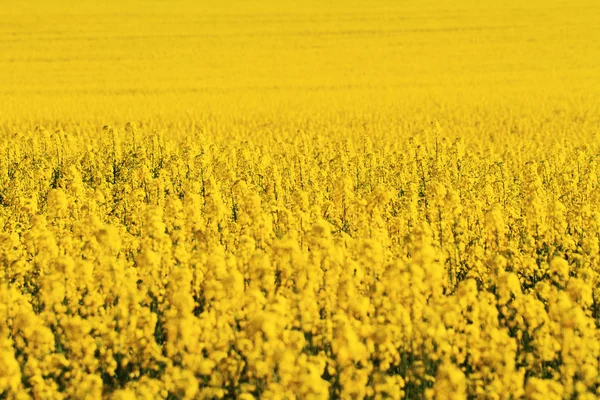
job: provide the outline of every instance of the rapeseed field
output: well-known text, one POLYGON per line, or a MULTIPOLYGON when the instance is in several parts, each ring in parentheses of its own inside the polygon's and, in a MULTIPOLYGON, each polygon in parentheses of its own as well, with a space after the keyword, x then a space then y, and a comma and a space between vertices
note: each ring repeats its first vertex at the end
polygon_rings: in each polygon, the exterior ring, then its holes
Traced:
POLYGON ((1 2, 0 8, 0 399, 518 399, 597 399, 600 394, 600 5, 591 0, 559 1, 358 1, 174 1, 1 2))

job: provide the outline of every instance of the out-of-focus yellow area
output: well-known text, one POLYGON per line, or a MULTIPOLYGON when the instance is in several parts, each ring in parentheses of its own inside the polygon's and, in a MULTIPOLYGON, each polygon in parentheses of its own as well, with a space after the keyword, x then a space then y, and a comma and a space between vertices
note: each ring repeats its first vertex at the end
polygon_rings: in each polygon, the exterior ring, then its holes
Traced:
POLYGON ((522 106, 571 105, 596 112, 600 87, 600 6, 596 1, 498 2, 486 1, 419 1, 341 2, 228 1, 220 2, 164 1, 142 2, 112 1, 80 2, 1 2, 0 7, 0 120, 2 124, 47 121, 112 123, 160 117, 178 121, 185 117, 202 120, 211 116, 312 116, 343 112, 412 115, 417 111, 445 113, 449 108, 466 111, 507 107, 518 112, 522 106))

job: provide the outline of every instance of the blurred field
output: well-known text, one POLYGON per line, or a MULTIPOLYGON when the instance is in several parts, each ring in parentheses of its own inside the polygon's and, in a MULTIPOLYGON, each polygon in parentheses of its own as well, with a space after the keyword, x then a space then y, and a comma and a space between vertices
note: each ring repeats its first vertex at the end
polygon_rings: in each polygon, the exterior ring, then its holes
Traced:
POLYGON ((439 114, 438 118, 451 118, 454 113, 512 109, 517 114, 524 107, 536 109, 557 108, 576 113, 597 114, 600 74, 597 64, 600 59, 600 6, 592 1, 566 2, 504 2, 501 6, 485 2, 411 2, 378 2, 368 7, 359 2, 307 2, 297 5, 281 2, 225 2, 215 5, 203 2, 46 2, 34 1, 24 5, 3 2, 0 13, 0 99, 3 125, 44 121, 63 124, 74 122, 112 123, 143 120, 180 121, 187 117, 196 121, 222 117, 247 119, 254 115, 272 120, 299 117, 316 120, 340 112, 368 119, 370 114, 409 118, 421 113, 439 114))

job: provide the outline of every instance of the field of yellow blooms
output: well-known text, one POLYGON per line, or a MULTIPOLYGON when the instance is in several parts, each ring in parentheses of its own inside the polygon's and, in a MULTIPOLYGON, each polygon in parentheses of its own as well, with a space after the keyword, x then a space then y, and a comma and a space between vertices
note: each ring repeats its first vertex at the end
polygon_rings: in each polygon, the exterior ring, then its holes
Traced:
POLYGON ((226 0, 220 4, 187 0, 168 2, 34 0, 25 4, 0 0, 0 399, 493 399, 595 399, 600 397, 600 24, 600 7, 592 0, 529 2, 454 1, 304 2, 226 0))

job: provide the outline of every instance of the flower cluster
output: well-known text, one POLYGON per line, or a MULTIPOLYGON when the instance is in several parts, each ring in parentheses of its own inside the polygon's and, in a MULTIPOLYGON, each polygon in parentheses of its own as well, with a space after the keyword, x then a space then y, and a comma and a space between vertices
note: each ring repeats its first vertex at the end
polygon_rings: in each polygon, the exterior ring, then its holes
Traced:
POLYGON ((149 133, 129 124, 125 129, 106 127, 91 146, 79 146, 77 134, 40 129, 22 135, 32 140, 9 140, 0 146, 0 397, 11 399, 38 398, 242 398, 373 398, 596 398, 600 395, 600 215, 599 148, 544 145, 526 159, 517 143, 503 142, 487 154, 465 140, 440 139, 438 130, 428 130, 414 139, 379 141, 368 135, 340 139, 300 132, 283 138, 266 135, 226 140, 202 131, 196 135, 149 133))

